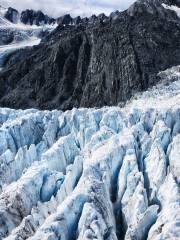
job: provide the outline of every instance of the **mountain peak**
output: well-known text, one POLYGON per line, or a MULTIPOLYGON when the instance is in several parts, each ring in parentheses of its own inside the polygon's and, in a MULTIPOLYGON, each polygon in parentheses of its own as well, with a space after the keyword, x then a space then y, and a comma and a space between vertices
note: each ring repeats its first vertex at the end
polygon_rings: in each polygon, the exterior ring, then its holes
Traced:
MULTIPOLYGON (((74 24, 74 20, 69 14, 59 19, 59 27, 46 36, 38 47, 22 51, 12 55, 8 60, 4 69, 0 74, 0 78, 4 80, 4 89, 0 96, 0 104, 4 106, 10 106, 14 108, 35 107, 46 109, 58 108, 64 110, 70 109, 74 107, 89 107, 109 105, 114 105, 118 103, 127 101, 135 92, 144 90, 158 82, 157 73, 170 67, 180 64, 180 46, 179 42, 180 36, 180 21, 175 12, 169 10, 162 6, 162 1, 154 0, 139 0, 130 7, 127 11, 121 12, 115 12, 108 17, 102 16, 93 16, 88 19, 77 18, 78 25, 74 24), (6 81, 12 86, 12 90, 6 85, 6 81), (22 92, 27 95, 25 99, 20 93, 22 92)), ((26 11, 26 16, 40 16, 38 14, 31 11, 26 11)))
POLYGON ((39 10, 37 11, 28 9, 26 10, 25 10, 21 12, 21 16, 20 19, 22 23, 27 24, 33 25, 34 23, 34 25, 49 24, 55 23, 55 19, 48 16, 43 13, 43 12, 39 10))
POLYGON ((5 13, 4 16, 6 19, 13 23, 17 23, 19 19, 19 13, 16 9, 9 7, 5 13))
MULTIPOLYGON (((130 16, 134 16, 136 14, 144 13, 146 12, 152 14, 160 14, 162 17, 165 13, 164 9, 165 4, 167 6, 171 6, 180 7, 180 0, 138 0, 132 4, 127 11, 128 12, 130 16)), ((170 17, 170 16, 171 15, 167 16, 170 17)))

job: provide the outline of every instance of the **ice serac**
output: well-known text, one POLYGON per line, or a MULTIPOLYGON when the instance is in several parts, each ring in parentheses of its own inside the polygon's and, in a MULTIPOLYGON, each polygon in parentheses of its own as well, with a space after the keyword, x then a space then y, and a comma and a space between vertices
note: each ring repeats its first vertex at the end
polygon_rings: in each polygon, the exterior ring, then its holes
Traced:
POLYGON ((122 108, 116 107, 106 107, 99 109, 87 109, 83 108, 65 112, 57 111, 41 111, 33 109, 25 110, 0 109, 0 239, 13 240, 43 240, 76 239, 80 240, 97 239, 156 240, 169 239, 178 240, 180 236, 180 178, 179 152, 180 146, 180 67, 175 67, 159 74, 162 80, 160 84, 137 96, 122 108))
POLYGON ((149 232, 148 236, 148 240, 173 239, 177 240, 179 239, 180 229, 179 225, 180 221, 180 209, 179 198, 180 200, 179 186, 176 182, 172 174, 173 173, 169 173, 160 189, 159 194, 159 199, 162 205, 162 208, 158 218, 156 222, 152 227, 149 232))

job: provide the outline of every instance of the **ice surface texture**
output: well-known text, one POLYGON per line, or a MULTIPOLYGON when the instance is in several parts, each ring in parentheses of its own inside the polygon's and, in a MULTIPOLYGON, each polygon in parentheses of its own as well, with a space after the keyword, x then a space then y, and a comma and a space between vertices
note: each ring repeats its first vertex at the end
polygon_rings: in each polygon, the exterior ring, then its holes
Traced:
POLYGON ((142 239, 154 240, 171 239, 176 240, 180 239, 180 114, 180 85, 179 68, 174 68, 161 74, 166 80, 170 78, 176 80, 169 85, 161 84, 133 100, 124 108, 114 107, 108 107, 100 109, 75 109, 66 112, 56 111, 40 111, 32 109, 24 111, 20 110, 0 109, 0 239, 17 240, 27 239, 36 240, 85 239, 142 239))

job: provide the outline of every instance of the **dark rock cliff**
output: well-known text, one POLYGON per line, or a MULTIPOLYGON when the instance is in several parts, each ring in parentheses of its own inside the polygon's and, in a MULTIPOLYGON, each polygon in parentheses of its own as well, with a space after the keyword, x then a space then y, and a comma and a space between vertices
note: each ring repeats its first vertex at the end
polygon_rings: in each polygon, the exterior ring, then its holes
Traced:
POLYGON ((6 12, 4 17, 11 22, 16 23, 18 21, 19 15, 18 11, 16 9, 9 7, 7 11, 8 12, 6 12))
POLYGON ((26 10, 21 13, 20 20, 22 23, 27 24, 33 25, 33 24, 38 26, 44 24, 51 24, 55 23, 55 19, 53 18, 51 18, 40 11, 36 11, 27 9, 28 10, 26 10))
MULTIPOLYGON (((128 99, 137 91, 142 91, 155 84, 159 80, 156 76, 158 72, 173 66, 180 64, 180 19, 175 12, 164 8, 159 0, 139 0, 126 11, 120 13, 116 12, 108 18, 102 18, 98 17, 88 23, 81 21, 77 24, 64 26, 62 23, 50 34, 43 39, 40 45, 29 49, 18 51, 10 58, 4 71, 0 73, 0 107, 23 108, 28 108, 32 107, 44 109, 51 109, 56 108, 65 110, 75 107, 100 107, 106 105, 115 105, 128 99)), ((174 1, 163 1, 169 4, 179 4, 178 0, 174 1)))

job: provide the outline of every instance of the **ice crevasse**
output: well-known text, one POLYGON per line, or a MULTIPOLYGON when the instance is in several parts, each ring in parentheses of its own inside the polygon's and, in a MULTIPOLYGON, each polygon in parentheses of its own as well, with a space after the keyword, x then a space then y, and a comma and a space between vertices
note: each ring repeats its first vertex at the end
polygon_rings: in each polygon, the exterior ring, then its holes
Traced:
POLYGON ((141 240, 180 239, 180 106, 180 71, 178 66, 161 73, 162 83, 131 100, 124 108, 114 107, 106 107, 99 109, 74 109, 66 112, 56 111, 41 111, 33 109, 25 110, 0 109, 0 239, 17 240, 27 239, 36 240, 85 239, 136 239, 141 240))

